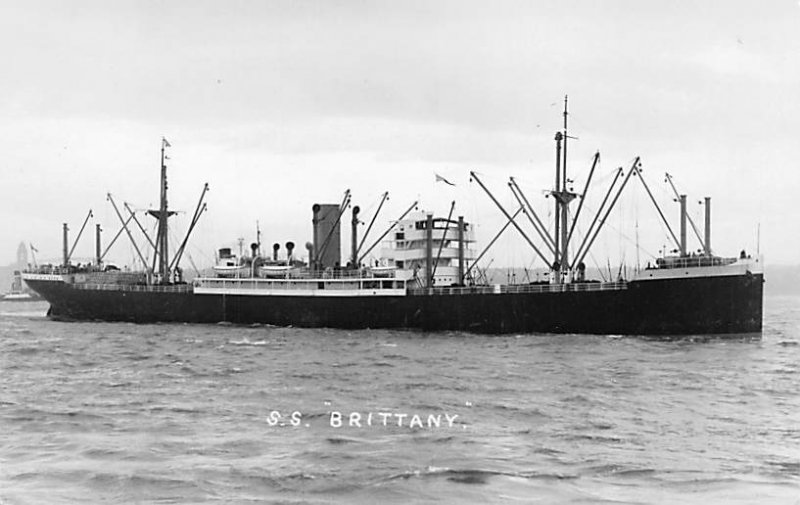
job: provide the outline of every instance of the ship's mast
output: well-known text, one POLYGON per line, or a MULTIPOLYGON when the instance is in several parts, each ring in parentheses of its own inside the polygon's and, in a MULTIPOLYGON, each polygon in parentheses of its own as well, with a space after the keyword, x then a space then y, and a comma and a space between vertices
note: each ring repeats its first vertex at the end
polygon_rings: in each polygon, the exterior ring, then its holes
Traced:
POLYGON ((555 226, 554 233, 554 237, 555 241, 553 270, 560 270, 560 233, 561 203, 559 197, 561 189, 561 142, 563 137, 561 132, 556 132, 555 136, 556 146, 556 170, 555 189, 552 193, 555 201, 555 207, 554 222, 555 226))
POLYGON ((168 212, 167 189, 167 168, 165 162, 165 148, 169 145, 166 139, 162 137, 161 158, 161 177, 160 210, 159 219, 160 241, 160 274, 162 283, 169 283, 168 238, 168 212))
POLYGON ((257 243, 256 256, 261 256, 261 234, 259 221, 257 219, 256 223, 257 231, 256 245, 257 243))
MULTIPOLYGON (((561 220, 562 224, 561 229, 561 236, 562 252, 561 256, 562 270, 566 270, 569 268, 568 261, 568 255, 567 230, 568 232, 567 218, 568 204, 571 199, 563 199, 561 210, 561 220)), ((568 139, 567 128, 567 118, 568 114, 567 107, 567 97, 565 94, 564 103, 564 110, 563 114, 564 120, 563 148, 562 181, 562 197, 566 195, 567 187, 567 143, 568 139)))
POLYGON ((170 284, 170 268, 168 246, 168 218, 172 213, 168 210, 167 191, 167 168, 165 162, 168 158, 165 153, 165 149, 172 145, 162 136, 161 157, 160 188, 160 205, 157 211, 151 210, 147 212, 158 219, 158 228, 157 232, 154 256, 154 266, 157 260, 158 266, 159 282, 163 284, 170 284))
POLYGON ((567 138, 568 96, 564 98, 564 126, 563 133, 559 131, 555 133, 556 147, 556 181, 555 190, 551 192, 555 200, 555 223, 554 238, 555 244, 554 251, 553 276, 557 282, 561 283, 561 272, 566 272, 570 269, 568 250, 568 207, 570 203, 577 195, 568 190, 567 167, 567 138))

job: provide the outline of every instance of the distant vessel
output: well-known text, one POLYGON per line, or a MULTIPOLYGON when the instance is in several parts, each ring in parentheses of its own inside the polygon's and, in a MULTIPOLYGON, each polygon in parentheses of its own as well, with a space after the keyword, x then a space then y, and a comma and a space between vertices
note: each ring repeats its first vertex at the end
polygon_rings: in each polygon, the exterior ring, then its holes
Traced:
MULTIPOLYGON (((357 241, 360 208, 352 207, 352 242, 347 265, 341 265, 340 223, 350 203, 349 190, 341 204, 315 204, 312 209, 312 240, 307 244, 308 262, 296 260, 289 242, 285 260, 278 257, 280 246, 275 243, 271 259, 261 255, 260 236, 251 246, 251 255, 243 258, 221 249, 215 274, 185 282, 178 264, 189 234, 170 259, 166 240, 168 216, 164 148, 170 145, 162 140, 161 208, 148 212, 160 221, 155 241, 148 238, 154 252, 150 261, 137 249, 145 271, 123 275, 102 266, 98 231, 96 264, 78 268, 70 264, 65 229, 63 265, 33 269, 22 274, 27 283, 51 303, 49 316, 60 319, 125 321, 262 324, 344 328, 406 328, 426 330, 460 330, 485 333, 524 333, 535 332, 646 335, 731 334, 760 332, 762 328, 763 274, 761 259, 742 253, 736 257, 719 257, 711 253, 710 201, 707 197, 705 238, 700 238, 704 250, 699 255, 687 251, 686 195, 678 195, 681 206, 680 239, 675 235, 658 209, 677 245, 674 256, 667 254, 628 279, 622 277, 606 282, 589 279, 583 261, 630 177, 641 177, 639 157, 625 175, 621 167, 581 242, 573 235, 600 153, 595 158, 582 195, 569 189, 566 169, 567 115, 565 98, 564 129, 556 134, 556 175, 554 189, 548 193, 555 199, 554 232, 544 225, 512 177, 509 185, 521 208, 513 215, 504 209, 475 173, 471 174, 509 220, 503 229, 512 224, 550 268, 547 280, 521 284, 491 284, 475 272, 482 255, 475 255, 473 227, 462 217, 437 217, 410 207, 368 250, 362 247, 386 197, 386 193, 361 242, 357 241), (369 252, 393 231, 375 265, 364 264, 369 252), (522 211, 539 237, 539 246, 527 235, 516 219, 522 211), (581 199, 574 216, 567 209, 574 199, 581 199)), ((190 225, 189 233, 205 209, 205 187, 190 225)), ((117 213, 129 237, 127 222, 117 213)))
POLYGON ((2 296, 2 301, 38 301, 43 299, 35 292, 31 291, 24 286, 21 271, 14 271, 14 275, 10 291, 2 296))

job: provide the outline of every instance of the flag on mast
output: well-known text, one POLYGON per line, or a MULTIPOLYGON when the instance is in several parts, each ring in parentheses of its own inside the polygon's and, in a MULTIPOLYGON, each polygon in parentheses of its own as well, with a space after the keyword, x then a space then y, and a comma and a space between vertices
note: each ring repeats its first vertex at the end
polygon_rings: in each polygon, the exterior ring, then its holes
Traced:
POLYGON ((435 173, 435 182, 443 182, 451 186, 455 186, 455 184, 447 180, 447 179, 440 175, 435 173))
POLYGON ((165 147, 171 147, 171 145, 165 137, 162 137, 163 142, 165 147))

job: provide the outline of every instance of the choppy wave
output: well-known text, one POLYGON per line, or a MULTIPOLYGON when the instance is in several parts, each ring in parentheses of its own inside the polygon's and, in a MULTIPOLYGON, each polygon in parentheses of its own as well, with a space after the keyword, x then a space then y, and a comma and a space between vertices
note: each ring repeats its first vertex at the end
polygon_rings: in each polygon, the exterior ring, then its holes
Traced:
POLYGON ((695 336, 674 340, 563 335, 478 336, 451 332, 439 334, 379 330, 349 331, 219 325, 140 325, 103 323, 55 323, 25 308, 0 312, 0 503, 374 503, 378 502, 541 503, 790 503, 800 496, 800 470, 796 450, 800 436, 800 326, 794 298, 767 305, 767 328, 762 339, 743 338, 731 340, 695 336), (440 418, 439 424, 409 427, 413 416, 440 418), (393 416, 391 422, 361 423, 369 414, 393 416), (333 411, 345 419, 340 427, 331 422, 333 411))

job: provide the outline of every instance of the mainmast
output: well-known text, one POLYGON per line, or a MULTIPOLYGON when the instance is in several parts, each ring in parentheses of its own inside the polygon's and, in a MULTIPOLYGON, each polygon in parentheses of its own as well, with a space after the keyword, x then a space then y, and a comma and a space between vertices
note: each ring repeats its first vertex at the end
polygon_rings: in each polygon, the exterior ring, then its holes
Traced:
POLYGON ((161 284, 170 284, 170 269, 168 243, 168 217, 175 213, 168 211, 167 188, 167 168, 165 162, 168 158, 165 153, 165 149, 171 146, 167 139, 162 136, 161 157, 160 188, 160 205, 158 210, 149 210, 148 213, 158 219, 158 225, 154 263, 158 263, 158 277, 161 284))
POLYGON ((161 160, 161 173, 160 212, 159 218, 160 242, 160 267, 159 269, 162 283, 169 283, 168 238, 168 212, 167 189, 167 174, 165 160, 165 148, 170 145, 167 140, 162 137, 161 160))
POLYGON ((563 132, 556 132, 555 136, 556 144, 556 183, 555 190, 551 192, 555 200, 555 230, 554 235, 555 241, 553 270, 556 282, 561 283, 561 272, 567 272, 570 268, 568 250, 568 208, 570 203, 577 195, 568 190, 567 167, 567 146, 568 132, 567 127, 568 107, 568 98, 565 94, 564 105, 564 127, 563 132))
POLYGON ((566 195, 568 182, 567 175, 567 143, 568 139, 567 128, 567 118, 568 114, 567 107, 567 97, 565 94, 563 118, 564 117, 563 149, 562 180, 562 197, 563 201, 561 210, 562 214, 561 220, 562 224, 561 228, 562 262, 562 269, 566 271, 569 267, 567 235, 568 227, 567 223, 568 217, 568 204, 575 196, 571 194, 567 200, 566 195))

